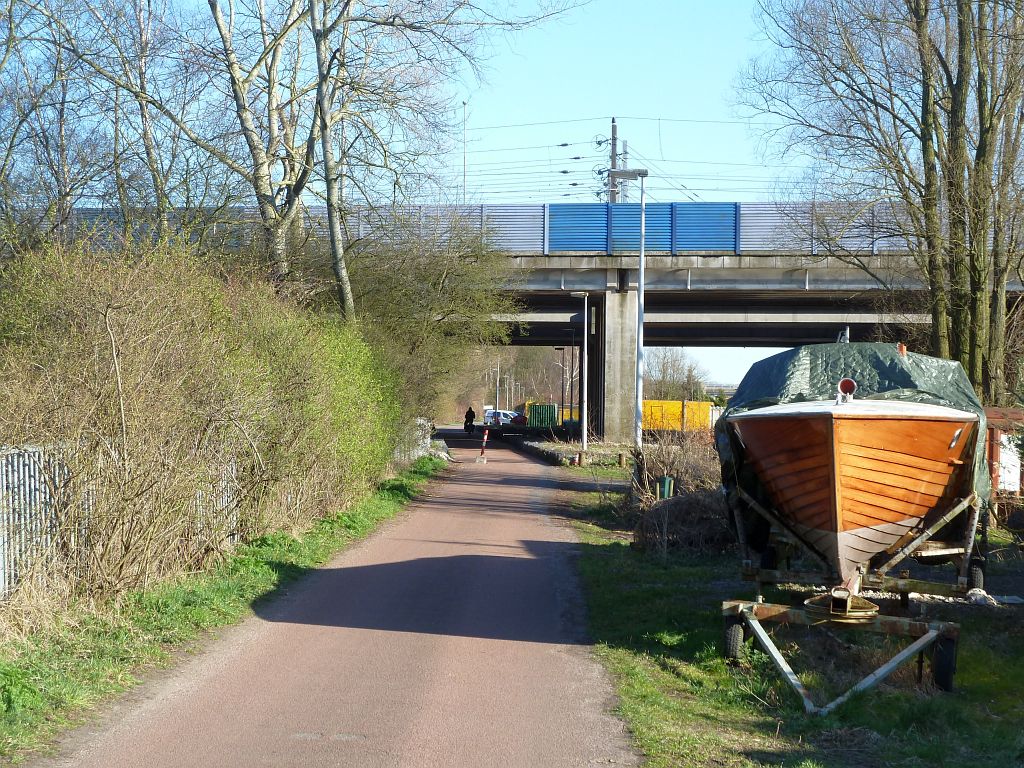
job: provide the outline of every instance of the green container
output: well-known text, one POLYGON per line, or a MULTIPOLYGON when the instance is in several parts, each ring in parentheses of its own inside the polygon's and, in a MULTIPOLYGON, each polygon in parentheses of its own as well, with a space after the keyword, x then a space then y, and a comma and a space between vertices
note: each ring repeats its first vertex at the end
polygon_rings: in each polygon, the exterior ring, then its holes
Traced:
POLYGON ((538 404, 534 403, 529 405, 528 425, 532 427, 553 427, 557 425, 557 410, 558 406, 555 404, 538 404))

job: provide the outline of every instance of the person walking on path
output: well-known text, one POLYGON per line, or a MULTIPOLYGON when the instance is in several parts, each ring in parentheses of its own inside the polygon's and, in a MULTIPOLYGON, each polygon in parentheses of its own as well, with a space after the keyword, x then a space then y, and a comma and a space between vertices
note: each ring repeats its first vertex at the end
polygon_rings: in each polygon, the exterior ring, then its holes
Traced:
POLYGON ((472 434, 474 430, 475 413, 471 405, 470 405, 465 414, 464 421, 464 428, 467 434, 472 434))

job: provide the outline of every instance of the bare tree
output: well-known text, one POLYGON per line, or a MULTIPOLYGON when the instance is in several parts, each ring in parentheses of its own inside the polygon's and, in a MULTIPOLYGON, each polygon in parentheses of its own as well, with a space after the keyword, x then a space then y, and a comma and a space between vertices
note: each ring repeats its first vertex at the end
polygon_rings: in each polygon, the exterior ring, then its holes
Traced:
POLYGON ((404 383, 403 406, 411 413, 432 413, 442 389, 446 387, 473 351, 483 345, 505 343, 509 329, 494 317, 513 312, 517 305, 507 292, 494 291, 495 282, 511 282, 513 265, 504 255, 484 248, 479 235, 456 224, 428 231, 421 227, 418 217, 392 223, 398 231, 406 230, 407 237, 397 237, 389 244, 367 244, 361 247, 352 268, 355 301, 374 321, 361 326, 367 336, 382 353, 404 383))
POLYGON ((74 207, 96 203, 94 187, 109 165, 110 159, 102 111, 91 84, 83 77, 80 63, 62 47, 60 29, 49 28, 45 33, 52 35, 49 45, 42 48, 30 59, 23 59, 23 75, 30 92, 42 94, 30 117, 30 151, 27 155, 35 181, 32 187, 36 196, 33 207, 43 212, 43 220, 51 233, 59 240, 66 241, 72 236, 74 207))
POLYGON ((208 0, 209 18, 184 17, 138 0, 126 8, 101 6, 110 0, 76 0, 78 12, 71 15, 54 4, 62 0, 40 0, 36 7, 60 39, 57 45, 117 91, 137 106, 133 124, 141 149, 139 156, 152 181, 157 212, 168 208, 166 159, 160 157, 155 137, 157 117, 248 186, 260 218, 272 279, 279 284, 290 274, 288 236, 310 194, 327 197, 330 239, 339 307, 349 317, 356 307, 347 274, 342 208, 346 182, 364 200, 396 199, 405 171, 444 135, 450 111, 440 85, 451 82, 463 65, 475 68, 478 41, 490 29, 512 30, 550 16, 549 10, 524 19, 506 19, 469 0, 379 2, 330 0, 208 0), (177 94, 149 74, 169 67, 161 58, 192 62, 205 110, 182 109, 177 94), (215 104, 228 108, 234 119, 231 132, 212 130, 206 118, 215 104))
MULTIPOLYGON (((213 25, 188 24, 171 17, 159 19, 166 25, 160 34, 172 36, 178 45, 166 55, 194 62, 202 76, 197 85, 207 106, 215 102, 229 107, 235 123, 226 137, 220 124, 209 125, 195 109, 183 113, 143 76, 145 70, 131 64, 119 29, 104 22, 103 8, 84 0, 78 15, 63 14, 47 3, 36 6, 52 27, 60 32, 59 48, 70 53, 99 78, 140 104, 140 119, 155 112, 174 125, 181 135, 250 187, 259 214, 272 280, 279 285, 288 276, 287 230, 301 208, 303 190, 311 175, 317 132, 307 98, 311 91, 310 78, 304 67, 301 24, 306 12, 299 0, 284 0, 270 8, 259 0, 253 5, 237 5, 230 0, 226 13, 218 0, 208 2, 213 25)), ((140 20, 147 25, 159 20, 152 15, 140 20)))
POLYGON ((317 83, 316 94, 330 250, 338 303, 346 317, 356 311, 345 256, 347 242, 346 209, 354 204, 373 206, 378 201, 398 202, 410 171, 420 174, 429 169, 421 160, 441 151, 448 134, 452 98, 445 89, 465 67, 475 71, 484 34, 521 29, 560 12, 556 6, 542 6, 536 15, 518 17, 500 16, 473 0, 392 0, 386 3, 363 0, 309 0, 309 24, 316 51, 317 83), (352 190, 347 201, 343 190, 352 190))
POLYGON ((930 293, 933 354, 960 359, 976 387, 991 400, 1002 399, 1005 346, 993 338, 1006 335, 1006 279, 1020 258, 1015 229, 1020 166, 1018 144, 1024 56, 1019 0, 767 0, 762 6, 762 20, 777 50, 752 64, 744 87, 746 102, 759 111, 783 118, 785 146, 805 152, 816 158, 815 172, 840 196, 864 205, 883 205, 899 225, 930 293))
POLYGON ((687 355, 683 348, 651 348, 645 352, 646 377, 645 382, 645 393, 651 400, 684 400, 697 401, 707 399, 705 388, 708 376, 698 363, 687 355))
POLYGON ((6 250, 18 247, 27 237, 27 231, 35 228, 30 225, 26 228, 26 212, 36 187, 26 169, 26 155, 31 155, 33 121, 37 110, 42 106, 56 82, 54 78, 39 76, 34 60, 40 49, 31 40, 41 35, 42 30, 32 26, 33 19, 28 9, 11 0, 0 15, 0 31, 3 37, 0 53, 0 134, 3 138, 0 144, 0 213, 3 223, 3 240, 6 250))

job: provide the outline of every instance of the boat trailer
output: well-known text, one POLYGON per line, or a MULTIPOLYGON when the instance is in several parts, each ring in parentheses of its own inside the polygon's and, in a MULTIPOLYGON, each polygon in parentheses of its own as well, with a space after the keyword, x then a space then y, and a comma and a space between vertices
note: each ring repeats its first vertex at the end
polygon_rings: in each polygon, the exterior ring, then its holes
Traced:
MULTIPOLYGON (((855 694, 873 687, 914 656, 918 656, 918 678, 922 679, 925 651, 930 652, 932 680, 939 689, 952 692, 960 625, 946 622, 929 622, 877 613, 879 607, 842 585, 804 601, 804 608, 763 602, 762 586, 766 584, 820 584, 838 579, 822 555, 804 543, 778 515, 767 509, 739 487, 738 493, 748 505, 821 568, 803 571, 753 566, 741 515, 736 514, 736 526, 745 556, 742 572, 743 578, 756 584, 754 601, 734 600, 722 602, 722 612, 725 620, 724 651, 727 659, 739 659, 744 642, 752 635, 769 656, 778 670, 800 697, 808 714, 827 715, 855 694), (843 694, 822 708, 814 704, 807 691, 764 627, 763 622, 853 629, 914 639, 912 643, 843 694)), ((949 596, 963 596, 972 587, 981 586, 987 529, 976 494, 957 501, 926 528, 892 546, 880 566, 862 570, 857 587, 897 593, 906 608, 910 591, 949 596), (912 579, 906 570, 895 576, 888 575, 891 568, 912 555, 952 556, 958 560, 956 584, 912 579), (934 542, 931 537, 964 512, 969 516, 964 541, 934 542), (981 552, 975 546, 979 521, 982 529, 981 552)))
POLYGON ((918 679, 923 677, 924 652, 930 649, 932 678, 938 688, 949 691, 953 688, 959 625, 945 622, 925 622, 906 618, 879 615, 870 608, 872 604, 840 587, 803 609, 785 605, 733 600, 723 602, 722 611, 725 622, 724 648, 727 659, 739 659, 744 642, 750 633, 754 636, 782 675, 801 698, 806 712, 810 714, 827 715, 855 694, 874 687, 916 654, 918 658, 918 679), (806 688, 781 653, 761 622, 814 626, 846 627, 883 634, 914 638, 913 642, 832 702, 820 707, 814 704, 806 688))

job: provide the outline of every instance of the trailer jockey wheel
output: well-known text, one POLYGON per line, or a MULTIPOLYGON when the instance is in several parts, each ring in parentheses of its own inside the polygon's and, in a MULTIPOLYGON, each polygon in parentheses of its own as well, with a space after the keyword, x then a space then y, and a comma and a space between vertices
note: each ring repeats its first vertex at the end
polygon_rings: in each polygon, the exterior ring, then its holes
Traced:
POLYGON ((984 565, 983 561, 972 559, 968 573, 968 587, 971 589, 985 589, 985 580, 984 565))
POLYGON ((743 646, 745 639, 745 624, 742 618, 736 615, 730 615, 725 617, 725 622, 723 642, 723 654, 726 659, 732 661, 737 660, 741 658, 743 646))
POLYGON ((954 688, 953 679, 956 671, 957 651, 957 640, 952 637, 939 637, 935 642, 932 649, 931 665, 933 680, 936 686, 943 691, 951 692, 954 688))

